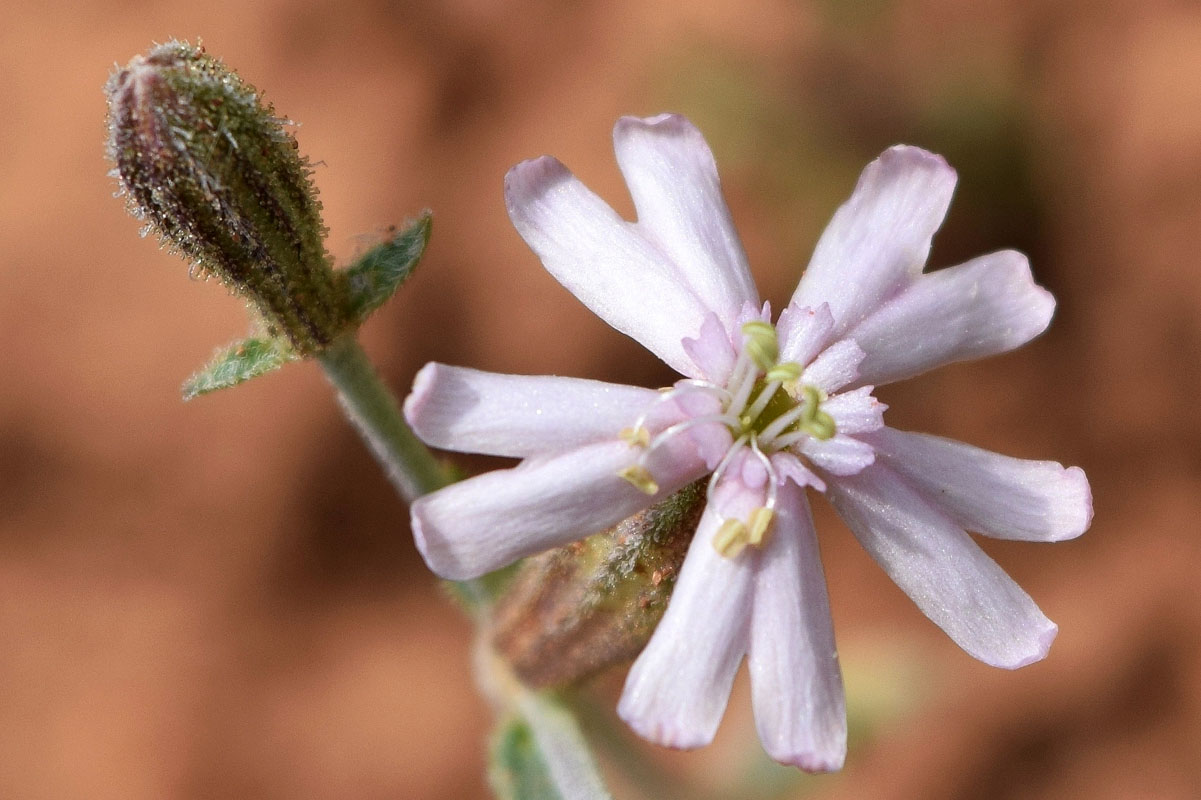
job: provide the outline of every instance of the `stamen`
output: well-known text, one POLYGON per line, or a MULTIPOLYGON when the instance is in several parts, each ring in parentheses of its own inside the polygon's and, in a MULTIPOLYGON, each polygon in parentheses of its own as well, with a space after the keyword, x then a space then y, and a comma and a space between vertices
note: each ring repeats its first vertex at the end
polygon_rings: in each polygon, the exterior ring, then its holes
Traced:
POLYGON ((658 434, 649 442, 649 450, 655 450, 672 437, 684 432, 697 425, 704 424, 721 423, 728 427, 737 426, 738 421, 727 414, 714 414, 690 418, 670 426, 658 434))
POLYGON ((815 438, 821 440, 827 440, 833 437, 836 433, 836 424, 834 419, 827 412, 819 411, 815 416, 813 420, 807 422, 805 427, 806 431, 815 438))
POLYGON ((620 439, 633 446, 645 448, 650 444, 650 432, 644 427, 640 426, 636 428, 626 428, 621 430, 618 435, 620 439))
POLYGON ((766 407, 781 385, 779 381, 773 381, 765 386, 749 409, 740 418, 744 427, 750 427, 766 407))
POLYGON ((712 502, 716 485, 723 476, 733 458, 747 441, 749 436, 744 434, 736 439, 731 445, 714 471, 707 485, 706 500, 707 504, 712 502))
POLYGON ((753 369, 748 369, 746 374, 736 388, 727 407, 727 411, 736 416, 741 416, 741 410, 743 409, 754 387, 757 377, 757 372, 753 369))
POLYGON ((805 414, 805 406, 796 406, 778 417, 765 427, 758 437, 774 449, 780 449, 776 446, 775 438, 805 414))
POLYGON ((802 387, 803 401, 804 406, 809 410, 808 418, 811 418, 815 415, 820 405, 827 397, 826 393, 817 387, 810 385, 806 385, 802 387))
POLYGON ((748 529, 741 521, 734 519, 725 519, 713 539, 713 545, 717 552, 724 557, 732 559, 742 552, 748 543, 748 529))
POLYGON ((765 371, 775 366, 779 356, 778 339, 775 329, 771 324, 761 321, 746 322, 742 327, 742 331, 746 339, 744 349, 759 368, 765 371))
POLYGON ((681 389, 690 388, 710 392, 717 393, 728 399, 730 395, 729 391, 724 387, 706 380, 694 378, 685 378, 678 381, 671 387, 665 387, 663 391, 665 390, 669 392, 677 388, 681 389))
POLYGON ((777 364, 767 371, 765 376, 768 381, 777 381, 783 383, 798 380, 802 372, 802 367, 794 362, 786 362, 777 364))
POLYGON ((647 495, 654 495, 658 493, 659 487, 648 470, 639 464, 634 464, 619 470, 617 475, 647 495))
POLYGON ((774 509, 777 501, 779 476, 770 459, 760 448, 756 437, 752 437, 750 442, 752 451, 763 465, 766 473, 767 488, 766 509, 774 509))
POLYGON ((773 441, 773 445, 777 450, 781 450, 789 448, 793 445, 807 438, 811 438, 811 434, 806 431, 797 431, 777 438, 773 441))
POLYGON ((650 415, 660 404, 673 400, 679 395, 690 390, 720 394, 722 402, 728 402, 730 393, 724 388, 708 382, 697 379, 686 379, 677 382, 674 386, 660 389, 657 398, 639 416, 629 430, 637 430, 645 427, 650 415))
POLYGON ((751 545, 759 545, 763 543, 769 531, 770 526, 774 519, 774 511, 769 508, 762 507, 756 509, 751 513, 749 521, 747 542, 751 545))
POLYGON ((726 382, 727 386, 733 386, 740 385, 744 377, 745 372, 749 367, 753 372, 754 367, 745 350, 740 348, 734 365, 726 382))

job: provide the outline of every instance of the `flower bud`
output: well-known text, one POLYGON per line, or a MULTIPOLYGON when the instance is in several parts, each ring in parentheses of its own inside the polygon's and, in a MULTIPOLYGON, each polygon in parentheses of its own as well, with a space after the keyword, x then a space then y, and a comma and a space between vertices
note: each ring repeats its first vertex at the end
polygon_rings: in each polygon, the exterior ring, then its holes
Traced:
POLYGON ((351 324, 344 282, 334 273, 323 243, 325 232, 308 162, 298 154, 295 139, 254 88, 201 49, 182 42, 168 42, 133 60, 108 80, 108 151, 132 212, 173 249, 192 261, 199 273, 214 275, 257 310, 270 334, 286 339, 295 351, 305 355, 320 351, 351 324))
POLYGON ((498 600, 493 613, 492 645, 512 666, 514 672, 526 685, 536 688, 567 685, 617 663, 633 659, 646 644, 665 611, 680 568, 704 509, 706 480, 700 480, 667 499, 604 532, 524 561, 506 592, 498 600))

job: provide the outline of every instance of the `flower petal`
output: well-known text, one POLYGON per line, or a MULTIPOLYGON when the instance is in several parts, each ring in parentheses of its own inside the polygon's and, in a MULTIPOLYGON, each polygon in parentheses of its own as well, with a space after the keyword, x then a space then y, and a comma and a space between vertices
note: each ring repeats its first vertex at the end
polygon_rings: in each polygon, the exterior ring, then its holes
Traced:
POLYGON ((695 338, 685 338, 682 343, 683 348, 696 366, 696 375, 716 384, 724 385, 730 376, 737 357, 729 334, 717 314, 710 312, 705 317, 699 332, 695 338))
POLYGON ((873 387, 865 386, 857 389, 833 395, 821 404, 821 409, 830 415, 835 421, 837 433, 856 434, 878 430, 883 426, 883 412, 887 409, 887 405, 878 400, 871 394, 873 387))
POLYGON ((865 438, 875 447, 879 458, 956 522, 967 529, 998 538, 1037 541, 1057 541, 1079 537, 1090 525, 1093 510, 1090 486, 1083 471, 1077 467, 1065 468, 1056 462, 1025 460, 1008 457, 944 438, 884 428, 865 438))
POLYGON ((591 310, 616 329, 636 339, 680 373, 694 377, 696 369, 680 344, 683 337, 696 335, 709 308, 683 280, 662 251, 573 176, 560 162, 548 156, 516 164, 505 177, 505 192, 508 211, 515 228, 542 261, 545 268, 591 310))
POLYGON ((1028 595, 955 524, 887 467, 877 463, 853 476, 831 480, 826 495, 865 549, 920 609, 970 655, 990 665, 1013 669, 1045 658, 1058 627, 1044 616, 1028 595))
POLYGON ((815 308, 802 307, 792 303, 782 311, 776 326, 780 342, 780 363, 792 362, 802 366, 809 364, 825 347, 835 324, 828 304, 823 303, 815 308))
MULTIPOLYGON (((666 611, 655 632, 629 672, 617 712, 639 735, 657 744, 684 749, 702 746, 711 742, 728 701, 733 679, 747 647, 747 621, 750 613, 753 570, 751 554, 744 551, 739 557, 727 558, 718 553, 712 541, 725 517, 712 503, 704 511, 666 611)), ((719 492, 730 507, 748 505, 731 496, 730 488, 738 481, 727 481, 719 492)), ((762 493, 746 492, 757 499, 762 493)))
POLYGON ((771 455, 771 461, 781 481, 790 480, 798 487, 811 486, 819 492, 825 492, 826 484, 804 464, 802 460, 787 450, 781 450, 771 455))
POLYGON ((722 193, 714 158, 701 133, 684 116, 665 114, 650 118, 621 117, 613 132, 617 161, 624 176, 637 212, 637 227, 662 250, 677 269, 682 279, 724 323, 731 323, 744 303, 758 304, 758 294, 722 193))
POLYGON ((790 483, 781 488, 780 501, 769 537, 759 554, 755 574, 748 661, 756 725, 764 748, 774 760, 814 772, 837 770, 842 766, 846 751, 847 728, 845 703, 824 576, 814 528, 803 490, 790 483))
POLYGON ((805 384, 813 385, 829 393, 833 393, 844 386, 855 381, 858 376, 858 367, 866 354, 853 339, 841 339, 828 347, 811 363, 804 368, 802 380, 805 384))
POLYGON ((412 531, 418 547, 430 568, 442 577, 458 580, 473 578, 506 565, 522 557, 599 532, 658 501, 705 473, 705 467, 690 443, 682 437, 655 450, 648 465, 661 490, 654 496, 646 495, 616 474, 634 462, 640 451, 618 441, 593 444, 552 457, 527 460, 516 468, 490 472, 452 485, 415 501, 411 508, 412 531))
POLYGON ((813 438, 804 439, 799 449, 815 466, 837 476, 854 475, 874 463, 875 455, 873 448, 868 444, 850 436, 839 433, 829 439, 824 440, 813 438))
POLYGON ((1056 304, 1050 293, 1035 284, 1026 257, 1015 251, 1001 251, 949 268, 926 274, 864 319, 848 333, 868 354, 859 368, 859 383, 880 385, 910 377, 944 364, 997 354, 1016 348, 1041 333, 1048 325, 1056 304))
POLYGON ((915 147, 894 146, 865 168, 850 199, 839 209, 821 237, 791 302, 798 305, 813 307, 826 300, 834 316, 836 337, 847 331, 921 272, 929 252, 932 238, 945 216, 956 181, 955 173, 941 157, 915 147))
POLYGON ((404 405, 405 417, 421 439, 432 446, 448 450, 521 458, 571 449, 605 440, 613 440, 656 400, 658 393, 650 389, 565 377, 504 375, 430 362, 419 371, 404 405))

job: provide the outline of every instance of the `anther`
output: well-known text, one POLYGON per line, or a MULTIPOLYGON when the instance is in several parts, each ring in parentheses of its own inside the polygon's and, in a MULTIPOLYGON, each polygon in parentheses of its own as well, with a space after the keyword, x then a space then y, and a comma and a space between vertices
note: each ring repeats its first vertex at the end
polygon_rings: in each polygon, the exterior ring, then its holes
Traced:
POLYGON ((622 429, 619 433, 619 438, 631 445, 646 448, 650 442, 650 432, 643 426, 622 429))
POLYGON ((767 381, 785 383, 798 380, 802 372, 800 365, 794 362, 778 363, 767 371, 765 377, 767 381))
POLYGON ((833 437, 836 433, 836 424, 833 418, 827 413, 823 411, 818 411, 814 417, 804 423, 803 429, 813 437, 820 440, 827 440, 833 437))
POLYGON ((733 558, 740 554, 749 542, 747 526, 737 519, 726 519, 719 528, 713 539, 713 545, 719 554, 727 558, 733 558))
POLYGON ((742 325, 742 332, 746 337, 745 350, 757 366, 762 370, 766 371, 775 366, 779 356, 778 345, 778 338, 774 327, 768 323, 760 321, 752 321, 742 325))
POLYGON ((836 425, 834 420, 828 413, 821 410, 820 405, 827 397, 823 391, 815 387, 806 385, 803 389, 804 400, 800 426, 801 430, 817 439, 824 440, 832 438, 836 432, 836 425))
POLYGON ((759 545, 764 541, 769 531, 770 526, 774 519, 774 512, 770 509, 763 506, 754 510, 750 516, 747 537, 748 544, 759 545))
POLYGON ((641 465, 635 464, 619 470, 617 475, 647 495, 654 495, 658 493, 659 486, 649 471, 641 465))

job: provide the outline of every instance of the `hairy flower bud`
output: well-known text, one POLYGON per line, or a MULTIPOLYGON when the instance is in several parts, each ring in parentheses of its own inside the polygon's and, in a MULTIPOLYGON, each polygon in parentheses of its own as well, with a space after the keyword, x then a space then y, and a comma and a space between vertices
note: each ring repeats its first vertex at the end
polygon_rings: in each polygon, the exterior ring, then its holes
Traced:
POLYGON ((298 154, 296 141, 256 90, 199 47, 171 41, 137 57, 111 77, 105 89, 108 97, 109 156, 134 213, 168 245, 192 261, 202 274, 211 274, 251 302, 272 335, 284 337, 300 355, 320 351, 351 324, 344 282, 333 270, 323 242, 325 232, 308 161, 298 154))
POLYGON ((669 498, 602 533, 526 560, 494 610, 492 645, 512 666, 514 672, 524 683, 535 688, 567 685, 615 663, 631 660, 642 650, 666 609, 680 566, 691 542, 704 507, 705 485, 703 480, 691 484, 669 498))

